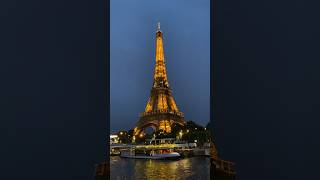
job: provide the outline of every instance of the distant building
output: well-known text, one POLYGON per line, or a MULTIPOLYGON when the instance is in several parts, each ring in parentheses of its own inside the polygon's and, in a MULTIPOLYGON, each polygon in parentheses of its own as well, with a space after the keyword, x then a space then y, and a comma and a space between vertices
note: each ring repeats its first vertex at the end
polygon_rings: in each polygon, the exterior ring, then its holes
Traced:
POLYGON ((110 144, 115 144, 119 143, 119 139, 118 135, 110 135, 110 144))

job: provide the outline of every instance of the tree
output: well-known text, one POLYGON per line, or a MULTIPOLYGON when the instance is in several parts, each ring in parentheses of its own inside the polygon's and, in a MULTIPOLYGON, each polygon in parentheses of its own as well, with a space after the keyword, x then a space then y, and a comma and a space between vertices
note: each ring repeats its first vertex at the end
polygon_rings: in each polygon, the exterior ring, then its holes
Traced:
POLYGON ((131 142, 129 136, 127 135, 129 135, 127 131, 123 130, 121 132, 120 130, 117 134, 119 138, 119 143, 125 143, 123 144, 130 143, 131 142))

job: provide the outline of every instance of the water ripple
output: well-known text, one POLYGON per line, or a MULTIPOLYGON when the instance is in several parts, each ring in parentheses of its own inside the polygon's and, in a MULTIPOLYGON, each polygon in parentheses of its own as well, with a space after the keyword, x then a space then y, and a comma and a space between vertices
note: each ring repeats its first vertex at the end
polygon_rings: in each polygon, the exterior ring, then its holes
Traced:
POLYGON ((132 159, 122 158, 118 156, 114 156, 110 158, 110 180, 133 180, 137 179, 142 180, 159 180, 164 179, 181 180, 186 179, 195 180, 199 179, 204 180, 209 179, 210 171, 210 159, 205 157, 196 157, 183 159, 175 161, 159 160, 154 160, 132 159))

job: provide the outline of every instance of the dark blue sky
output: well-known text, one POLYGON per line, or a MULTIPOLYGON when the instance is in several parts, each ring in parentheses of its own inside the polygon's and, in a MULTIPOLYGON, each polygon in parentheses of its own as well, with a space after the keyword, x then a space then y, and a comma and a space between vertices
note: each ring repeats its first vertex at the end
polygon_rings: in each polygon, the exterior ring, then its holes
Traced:
POLYGON ((184 112, 186 120, 192 120, 202 125, 206 125, 209 120, 210 108, 210 104, 209 100, 210 94, 210 0, 186 1, 174 1, 168 0, 158 1, 142 0, 138 1, 124 0, 111 0, 110 45, 110 92, 111 132, 115 132, 121 129, 128 129, 133 128, 138 118, 139 113, 143 111, 150 93, 152 83, 155 60, 155 33, 157 21, 161 23, 161 28, 164 34, 164 46, 168 77, 170 86, 173 90, 173 94, 180 111, 184 112))

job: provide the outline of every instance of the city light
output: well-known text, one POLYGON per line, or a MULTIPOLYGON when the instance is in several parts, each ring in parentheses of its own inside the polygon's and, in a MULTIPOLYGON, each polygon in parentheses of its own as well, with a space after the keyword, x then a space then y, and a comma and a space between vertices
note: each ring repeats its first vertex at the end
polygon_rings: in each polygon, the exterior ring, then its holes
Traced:
POLYGON ((181 131, 179 132, 180 138, 181 140, 182 138, 183 132, 181 131))

